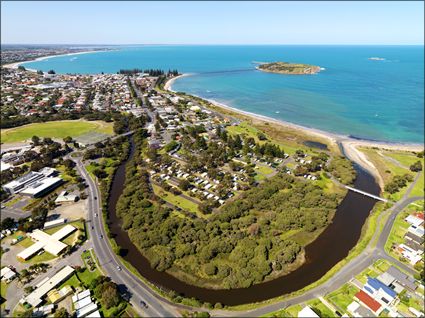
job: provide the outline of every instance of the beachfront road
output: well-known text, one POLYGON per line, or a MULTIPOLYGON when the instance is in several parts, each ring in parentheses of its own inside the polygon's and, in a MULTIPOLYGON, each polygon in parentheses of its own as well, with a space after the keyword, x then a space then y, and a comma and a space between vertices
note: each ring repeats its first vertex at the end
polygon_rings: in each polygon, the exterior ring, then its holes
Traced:
POLYGON ((180 316, 175 307, 170 305, 165 299, 162 299, 150 289, 147 285, 134 275, 125 267, 114 253, 109 243, 106 232, 103 226, 102 217, 102 212, 100 206, 100 192, 97 185, 89 175, 86 170, 81 160, 73 158, 76 163, 76 167, 80 174, 85 180, 89 187, 88 206, 88 228, 94 251, 98 259, 100 265, 104 273, 108 276, 117 284, 128 290, 131 295, 130 301, 138 310, 143 316, 152 317, 171 317, 180 316), (148 308, 142 308, 140 301, 144 301, 148 306, 148 308), (119 265, 122 270, 117 270, 119 265))

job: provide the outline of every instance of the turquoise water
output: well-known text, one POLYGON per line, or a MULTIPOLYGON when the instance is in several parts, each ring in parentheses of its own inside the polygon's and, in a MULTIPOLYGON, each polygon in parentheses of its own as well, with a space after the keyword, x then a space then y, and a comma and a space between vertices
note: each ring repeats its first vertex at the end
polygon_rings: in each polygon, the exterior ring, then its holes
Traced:
POLYGON ((112 73, 124 68, 150 68, 177 69, 183 73, 193 73, 193 75, 179 79, 172 85, 174 90, 187 92, 218 101, 243 110, 310 127, 361 138, 386 141, 424 143, 424 46, 142 46, 140 47, 122 47, 115 51, 52 58, 42 61, 26 63, 25 67, 47 71, 53 69, 59 73, 112 73), (326 69, 315 75, 296 76, 265 73, 255 70, 254 61, 284 61, 305 63, 318 65, 326 69), (370 61, 368 57, 383 57, 386 61, 370 61))

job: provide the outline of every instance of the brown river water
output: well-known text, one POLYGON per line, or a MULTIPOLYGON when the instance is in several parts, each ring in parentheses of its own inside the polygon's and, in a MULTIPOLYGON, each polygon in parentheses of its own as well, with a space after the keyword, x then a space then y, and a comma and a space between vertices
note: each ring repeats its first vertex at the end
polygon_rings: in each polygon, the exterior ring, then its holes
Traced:
MULTIPOLYGON (((123 257, 135 267, 140 273, 144 277, 152 283, 165 290, 173 290, 179 294, 189 298, 194 297, 202 301, 214 304, 218 302, 227 305, 237 305, 254 302, 258 302, 296 291, 318 280, 337 263, 347 256, 349 252, 356 244, 360 237, 362 227, 376 202, 374 199, 349 191, 339 206, 332 222, 315 241, 305 247, 306 260, 304 264, 289 274, 264 283, 254 285, 248 288, 215 290, 193 286, 182 281, 165 272, 160 272, 152 268, 148 260, 144 257, 130 240, 128 234, 121 227, 121 221, 115 213, 116 203, 123 191, 125 180, 125 163, 131 159, 134 153, 132 148, 129 159, 118 167, 115 175, 109 199, 108 209, 111 232, 117 243, 124 250, 123 257)), ((355 168, 357 172, 357 178, 354 187, 379 196, 380 189, 372 176, 355 163, 355 168)))

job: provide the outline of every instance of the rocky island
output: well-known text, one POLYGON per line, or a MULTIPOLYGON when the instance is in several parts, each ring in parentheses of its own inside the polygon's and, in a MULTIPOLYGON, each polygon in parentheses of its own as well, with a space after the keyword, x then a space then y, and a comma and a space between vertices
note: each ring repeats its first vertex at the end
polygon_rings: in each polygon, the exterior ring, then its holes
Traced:
POLYGON ((257 70, 258 69, 265 72, 277 73, 282 74, 301 75, 306 74, 316 74, 322 69, 318 66, 311 65, 298 63, 280 62, 272 62, 270 63, 264 63, 257 66, 257 70))

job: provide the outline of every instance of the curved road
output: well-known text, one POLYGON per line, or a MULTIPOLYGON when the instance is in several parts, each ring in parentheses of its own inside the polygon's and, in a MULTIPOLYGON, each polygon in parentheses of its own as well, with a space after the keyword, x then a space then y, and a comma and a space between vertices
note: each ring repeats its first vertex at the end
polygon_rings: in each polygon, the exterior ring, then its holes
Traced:
POLYGON ((102 213, 100 205, 100 192, 96 184, 89 175, 80 159, 74 159, 77 165, 76 167, 81 175, 86 181, 89 187, 88 200, 88 225, 91 241, 93 245, 94 251, 103 270, 116 284, 126 286, 131 295, 131 302, 145 315, 151 317, 171 317, 180 316, 175 307, 170 305, 165 299, 161 299, 160 296, 155 293, 142 281, 128 270, 121 262, 112 250, 103 225, 102 218, 102 213), (148 304, 148 308, 140 308, 141 300, 148 304), (123 269, 117 270, 119 265, 123 269))
MULTIPOLYGON (((87 173, 80 159, 76 159, 77 168, 82 177, 86 179, 89 189, 89 217, 92 223, 89 227, 94 250, 104 271, 111 277, 114 282, 125 285, 132 294, 131 301, 136 307, 140 307, 140 300, 146 301, 150 308, 140 310, 147 316, 154 317, 160 317, 180 316, 177 309, 185 306, 175 305, 159 295, 126 268, 117 257, 109 244, 103 225, 99 199, 95 201, 94 197, 100 198, 100 193, 97 185, 87 173), (122 270, 118 271, 117 266, 121 266, 122 270), (96 212, 99 217, 94 217, 96 212), (103 239, 99 237, 103 234, 103 239)), ((411 268, 386 254, 384 250, 385 243, 389 235, 396 216, 401 211, 407 206, 415 201, 424 199, 424 197, 408 197, 419 177, 419 173, 402 199, 396 203, 389 209, 381 213, 378 219, 378 225, 385 215, 389 214, 381 234, 378 227, 365 250, 345 266, 327 281, 319 286, 308 291, 301 295, 248 311, 236 311, 216 310, 211 313, 216 316, 259 316, 324 295, 331 291, 337 289, 379 259, 385 259, 389 260, 406 271, 412 274, 416 272, 411 268), (374 243, 379 234, 378 240, 375 248, 374 243)))

